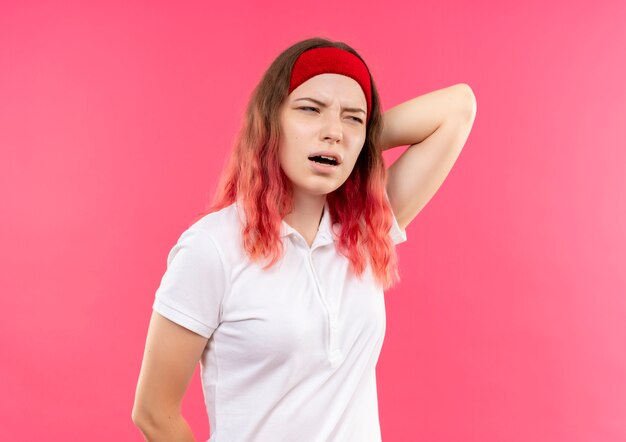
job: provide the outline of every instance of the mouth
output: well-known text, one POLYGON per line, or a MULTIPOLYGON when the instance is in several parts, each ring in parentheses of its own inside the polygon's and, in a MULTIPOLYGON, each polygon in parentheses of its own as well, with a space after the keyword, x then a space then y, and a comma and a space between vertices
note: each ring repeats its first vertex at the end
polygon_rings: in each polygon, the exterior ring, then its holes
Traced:
POLYGON ((340 164, 340 162, 338 158, 334 155, 313 155, 308 157, 309 160, 313 162, 321 165, 330 166, 336 166, 340 164))
POLYGON ((335 171, 339 169, 339 167, 336 161, 330 162, 331 161, 325 162, 319 161, 319 158, 315 157, 311 157, 313 158, 309 158, 310 165, 312 170, 317 173, 326 174, 331 174, 335 171))

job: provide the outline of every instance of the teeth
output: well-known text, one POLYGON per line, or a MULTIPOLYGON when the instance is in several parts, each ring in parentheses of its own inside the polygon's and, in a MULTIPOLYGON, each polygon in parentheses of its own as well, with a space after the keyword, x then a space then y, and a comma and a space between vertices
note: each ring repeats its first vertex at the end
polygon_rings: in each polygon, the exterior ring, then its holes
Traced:
POLYGON ((329 156, 325 156, 321 155, 318 157, 331 161, 333 165, 337 165, 338 164, 338 160, 336 158, 329 156))
POLYGON ((331 165, 335 166, 339 164, 339 162, 335 157, 322 155, 318 155, 314 156, 310 156, 309 159, 310 159, 321 164, 330 165, 331 165), (320 161, 323 159, 329 161, 327 162, 320 161))

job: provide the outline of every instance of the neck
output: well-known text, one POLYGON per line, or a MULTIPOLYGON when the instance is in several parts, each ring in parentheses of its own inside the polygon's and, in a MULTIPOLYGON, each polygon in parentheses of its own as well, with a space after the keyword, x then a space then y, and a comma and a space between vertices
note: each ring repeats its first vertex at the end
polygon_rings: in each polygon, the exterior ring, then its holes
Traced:
POLYGON ((284 221, 301 234, 306 239, 311 243, 318 230, 323 214, 324 207, 326 200, 326 195, 316 196, 305 195, 298 198, 294 197, 294 207, 292 211, 284 217, 284 221))

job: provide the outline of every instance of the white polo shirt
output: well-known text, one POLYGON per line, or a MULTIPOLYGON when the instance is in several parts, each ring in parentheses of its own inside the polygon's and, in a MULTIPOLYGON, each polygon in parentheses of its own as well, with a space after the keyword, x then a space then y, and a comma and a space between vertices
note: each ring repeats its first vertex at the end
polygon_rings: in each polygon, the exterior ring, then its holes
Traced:
MULTIPOLYGON (((262 270, 262 264, 250 262, 241 246, 240 225, 246 214, 234 203, 220 211, 207 214, 184 231, 167 257, 167 268, 155 295, 153 309, 165 317, 202 336, 209 339, 201 358, 201 379, 211 432, 210 442, 321 442, 325 441, 364 442, 381 440, 378 411, 375 369, 384 338, 386 323, 383 289, 374 279, 369 264, 361 281, 348 270, 349 260, 338 253, 335 247, 339 223, 332 226, 327 202, 314 243, 310 248, 300 233, 283 221, 280 235, 285 245, 285 256, 270 269, 262 270)), ((400 229, 394 217, 390 235, 395 244, 406 241, 406 232, 400 229)))

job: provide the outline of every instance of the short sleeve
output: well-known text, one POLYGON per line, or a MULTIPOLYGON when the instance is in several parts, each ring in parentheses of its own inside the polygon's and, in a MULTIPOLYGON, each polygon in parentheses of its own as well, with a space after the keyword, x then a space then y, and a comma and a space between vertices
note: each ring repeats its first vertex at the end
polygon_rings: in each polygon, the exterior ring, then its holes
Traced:
POLYGON ((389 233, 393 241, 394 245, 407 241, 406 229, 402 230, 399 225, 393 211, 391 211, 392 215, 393 223, 390 229, 389 233))
MULTIPOLYGON (((394 213, 391 209, 393 223, 389 231, 390 236, 394 245, 404 242, 407 240, 406 230, 401 230, 394 213)), ((388 192, 385 190, 385 196, 388 203, 389 203, 388 192)))
POLYGON ((208 339, 219 324, 221 315, 221 306, 226 288, 226 275, 222 259, 217 246, 208 232, 192 228, 183 232, 167 256, 167 267, 160 284, 155 294, 153 309, 168 319, 208 339))

